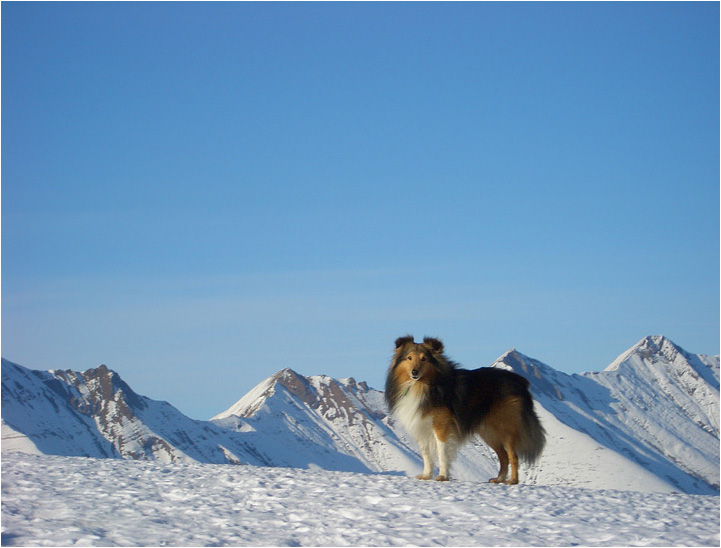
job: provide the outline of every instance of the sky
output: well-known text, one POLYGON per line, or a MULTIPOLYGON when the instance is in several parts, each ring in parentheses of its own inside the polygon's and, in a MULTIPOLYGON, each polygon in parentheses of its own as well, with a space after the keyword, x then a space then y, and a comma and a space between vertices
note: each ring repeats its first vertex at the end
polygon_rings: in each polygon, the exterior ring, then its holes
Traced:
POLYGON ((194 419, 207 419, 229 407, 256 384, 286 366, 304 374, 356 378, 382 389, 395 338, 407 334, 440 336, 450 357, 467 368, 486 366, 512 347, 563 372, 599 371, 643 337, 661 333, 692 353, 719 354, 719 3, 649 3, 14 3, 2 2, 2 357, 32 369, 86 369, 106 363, 140 394, 167 401, 194 419))

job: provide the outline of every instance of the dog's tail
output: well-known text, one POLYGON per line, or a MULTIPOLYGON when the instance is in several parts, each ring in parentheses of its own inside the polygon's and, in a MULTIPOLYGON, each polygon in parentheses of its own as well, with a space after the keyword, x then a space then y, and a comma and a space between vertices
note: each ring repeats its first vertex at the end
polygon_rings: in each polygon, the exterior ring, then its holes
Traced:
POLYGON ((542 452, 546 442, 546 433, 534 409, 534 403, 530 393, 527 393, 523 399, 522 421, 520 434, 517 449, 518 458, 530 464, 534 463, 539 457, 542 452))

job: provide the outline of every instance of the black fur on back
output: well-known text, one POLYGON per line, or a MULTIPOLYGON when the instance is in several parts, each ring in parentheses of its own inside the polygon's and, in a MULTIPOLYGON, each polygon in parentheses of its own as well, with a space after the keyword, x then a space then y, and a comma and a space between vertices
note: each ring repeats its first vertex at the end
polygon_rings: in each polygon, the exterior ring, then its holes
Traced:
POLYGON ((455 369, 453 377, 454 391, 452 395, 445 403, 450 406, 462 435, 469 435, 479 427, 492 407, 500 401, 512 396, 521 397, 526 408, 526 399, 532 406, 532 399, 528 389, 529 383, 527 379, 513 372, 502 369, 485 367, 473 370, 455 369))
POLYGON ((465 439, 477 433, 491 409, 499 402, 509 397, 519 397, 522 403, 522 427, 516 450, 520 459, 529 463, 536 462, 546 443, 545 432, 534 409, 534 402, 529 390, 530 381, 511 371, 489 367, 470 370, 454 367, 448 376, 436 387, 431 387, 429 393, 428 410, 434 406, 443 405, 449 407, 456 420, 461 439, 465 439))

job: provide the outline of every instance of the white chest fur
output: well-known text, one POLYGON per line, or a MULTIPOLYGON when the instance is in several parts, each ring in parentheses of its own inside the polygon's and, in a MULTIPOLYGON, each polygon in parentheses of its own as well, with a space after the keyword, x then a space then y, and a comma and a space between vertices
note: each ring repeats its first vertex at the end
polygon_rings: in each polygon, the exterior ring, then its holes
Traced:
POLYGON ((421 404, 424 393, 420 390, 414 389, 415 387, 411 385, 402 388, 401 395, 394 409, 394 414, 398 420, 403 426, 407 432, 420 442, 433 437, 432 423, 430 416, 423 417, 421 411, 421 404))
POLYGON ((433 470, 434 458, 438 457, 439 467, 439 475, 437 479, 448 480, 450 464, 455 455, 457 445, 455 439, 450 439, 447 443, 435 438, 430 413, 424 417, 421 411, 421 404, 425 394, 421 386, 408 384, 401 388, 401 395, 394 408, 394 414, 409 434, 415 438, 420 447, 423 460, 423 472, 418 478, 423 479, 431 479, 433 470))

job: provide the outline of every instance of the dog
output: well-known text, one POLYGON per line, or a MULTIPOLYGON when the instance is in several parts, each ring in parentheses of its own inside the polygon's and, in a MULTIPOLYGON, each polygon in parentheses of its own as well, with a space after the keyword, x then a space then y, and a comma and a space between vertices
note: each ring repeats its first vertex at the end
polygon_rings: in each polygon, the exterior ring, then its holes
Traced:
POLYGON ((434 455, 438 456, 439 474, 434 478, 438 481, 447 481, 450 477, 450 467, 459 446, 473 435, 479 435, 498 455, 500 469, 497 477, 490 479, 491 483, 517 484, 519 480, 518 465, 520 459, 531 464, 537 460, 545 446, 545 432, 535 412, 528 380, 510 371, 488 367, 471 370, 463 369, 445 356, 443 343, 439 339, 427 337, 420 343, 415 343, 412 335, 396 339, 394 354, 387 374, 385 398, 390 410, 404 427, 418 441, 423 459, 423 471, 416 479, 429 480, 433 475, 434 455), (508 478, 509 463, 512 472, 508 478))

